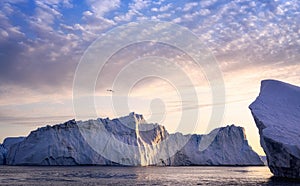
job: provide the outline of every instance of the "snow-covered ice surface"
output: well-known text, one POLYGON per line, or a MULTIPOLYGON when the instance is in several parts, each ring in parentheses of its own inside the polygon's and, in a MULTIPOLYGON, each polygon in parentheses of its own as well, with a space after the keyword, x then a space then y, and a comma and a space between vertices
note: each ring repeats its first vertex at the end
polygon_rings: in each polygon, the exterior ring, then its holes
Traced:
POLYGON ((267 156, 268 165, 272 173, 276 176, 294 178, 300 178, 300 87, 295 86, 282 82, 274 80, 264 80, 261 84, 260 94, 257 98, 249 107, 250 108, 256 124, 259 130, 260 136, 261 144, 267 156))
POLYGON ((115 119, 102 119, 83 121, 79 121, 71 120, 63 124, 43 127, 31 132, 30 135, 20 142, 11 145, 6 158, 6 163, 10 165, 119 165, 142 166, 155 165, 159 166, 178 165, 264 165, 259 157, 251 148, 248 144, 243 128, 232 125, 216 129, 206 135, 198 135, 194 134, 184 135, 180 133, 169 134, 162 125, 154 124, 148 124, 141 115, 131 113, 127 116, 115 119), (212 142, 207 148, 203 148, 206 141, 212 142))

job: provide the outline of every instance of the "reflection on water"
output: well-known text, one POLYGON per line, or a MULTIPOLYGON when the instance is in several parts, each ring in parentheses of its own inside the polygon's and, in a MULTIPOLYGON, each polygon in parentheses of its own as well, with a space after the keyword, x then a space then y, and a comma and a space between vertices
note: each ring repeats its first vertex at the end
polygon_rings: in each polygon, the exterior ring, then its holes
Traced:
POLYGON ((184 167, 104 167, 100 166, 56 167, 28 167, 6 166, 0 166, 0 184, 3 185, 117 185, 115 184, 122 185, 279 185, 300 185, 299 182, 285 180, 273 178, 272 175, 267 167, 208 167, 204 166, 184 167))

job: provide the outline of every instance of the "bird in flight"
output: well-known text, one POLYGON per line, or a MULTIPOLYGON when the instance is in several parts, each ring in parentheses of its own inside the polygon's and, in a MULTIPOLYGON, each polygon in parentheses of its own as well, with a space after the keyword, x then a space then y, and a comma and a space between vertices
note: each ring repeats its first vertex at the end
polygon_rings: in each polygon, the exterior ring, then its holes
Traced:
POLYGON ((113 92, 111 93, 115 92, 111 89, 107 89, 108 92, 113 92))

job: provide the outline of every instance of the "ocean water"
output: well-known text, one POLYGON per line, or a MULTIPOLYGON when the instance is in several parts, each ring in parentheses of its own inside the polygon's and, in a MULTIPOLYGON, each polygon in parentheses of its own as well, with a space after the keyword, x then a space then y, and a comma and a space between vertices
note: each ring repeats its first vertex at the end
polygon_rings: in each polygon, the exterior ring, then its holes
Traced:
POLYGON ((267 167, 209 167, 203 166, 181 167, 116 167, 94 166, 79 166, 59 167, 23 166, 0 166, 0 185, 223 185, 276 185, 280 186, 285 185, 300 185, 300 182, 291 181, 273 178, 272 175, 267 167))

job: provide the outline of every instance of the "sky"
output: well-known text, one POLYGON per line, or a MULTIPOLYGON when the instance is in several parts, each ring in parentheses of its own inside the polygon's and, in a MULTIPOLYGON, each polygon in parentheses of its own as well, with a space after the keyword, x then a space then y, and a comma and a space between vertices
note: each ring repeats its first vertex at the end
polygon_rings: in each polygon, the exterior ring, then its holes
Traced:
MULTIPOLYGON (((112 118, 125 115, 130 111, 143 114, 147 121, 161 123, 171 132, 178 131, 178 123, 185 111, 189 114, 196 114, 198 118, 194 133, 206 133, 214 108, 225 107, 221 121, 214 125, 223 126, 233 124, 244 127, 250 144, 257 153, 264 154, 259 144, 259 135, 248 106, 258 96, 261 79, 276 79, 300 86, 300 25, 300 2, 296 0, 202 0, 198 1, 140 0, 125 1, 115 0, 89 0, 83 1, 61 0, 1 0, 0 5, 0 141, 9 136, 21 136, 28 135, 30 131, 47 124, 56 124, 73 118, 86 119, 92 116, 85 112, 82 118, 77 116, 73 106, 73 84, 81 61, 88 52, 91 45, 96 42, 102 42, 111 31, 133 22, 141 22, 150 21, 170 23, 185 28, 198 37, 200 43, 207 48, 220 71, 224 87, 225 97, 221 102, 214 102, 213 84, 204 67, 195 65, 195 61, 184 51, 172 46, 157 42, 144 42, 134 43, 124 47, 112 55, 98 74, 95 86, 94 103, 98 117, 108 117, 112 118), (118 104, 119 100, 127 100, 126 109, 118 104), (163 76, 144 76, 152 73, 158 73, 163 76), (196 92, 197 97, 186 96, 196 92), (133 83, 133 78, 141 78, 133 83), (106 91, 113 87, 114 92, 106 91)), ((185 124, 191 122, 188 117, 184 117, 185 124)))

